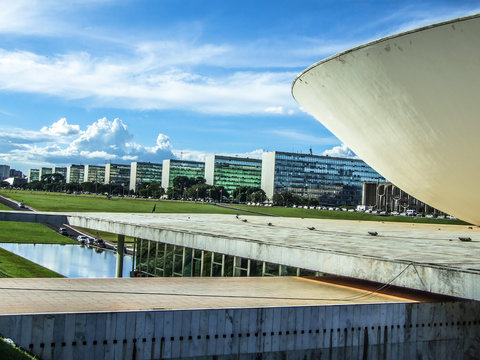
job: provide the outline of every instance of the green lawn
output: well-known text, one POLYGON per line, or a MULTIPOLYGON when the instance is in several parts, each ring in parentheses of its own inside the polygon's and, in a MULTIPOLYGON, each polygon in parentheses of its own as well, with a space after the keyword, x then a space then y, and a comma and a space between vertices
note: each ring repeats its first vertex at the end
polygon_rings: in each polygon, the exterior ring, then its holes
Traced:
POLYGON ((301 208, 269 207, 259 207, 233 204, 234 209, 225 208, 204 203, 128 198, 113 198, 109 200, 104 196, 86 195, 70 195, 59 193, 55 193, 1 190, 0 194, 18 201, 22 201, 33 208, 43 211, 59 211, 78 212, 87 211, 110 212, 138 212, 145 213, 152 212, 154 205, 157 213, 208 213, 254 215, 250 211, 288 217, 332 219, 351 220, 376 221, 448 224, 458 224, 465 225, 465 222, 458 220, 422 218, 399 216, 383 216, 370 214, 351 212, 305 209, 301 208))
POLYGON ((0 278, 32 278, 55 277, 64 277, 59 274, 34 263, 28 260, 0 248, 0 278))
POLYGON ((148 213, 152 211, 155 204, 155 213, 217 213, 234 214, 239 211, 221 208, 208 204, 202 203, 146 199, 124 198, 118 198, 114 197, 109 200, 105 196, 83 195, 70 195, 59 193, 33 192, 23 191, 15 191, 1 190, 0 194, 20 202, 21 200, 27 205, 32 207, 40 211, 47 211, 86 212, 90 211, 105 212, 125 212, 148 213))
POLYGON ((240 205, 231 205, 240 210, 252 210, 273 215, 287 217, 312 218, 327 219, 350 220, 372 221, 395 222, 418 223, 452 224, 459 225, 466 225, 467 223, 460 220, 440 219, 424 218, 420 217, 394 216, 384 216, 359 212, 332 211, 326 210, 318 210, 298 208, 272 207, 260 207, 240 205))
POLYGON ((9 243, 32 243, 55 244, 71 244, 76 242, 64 236, 63 236, 41 224, 35 223, 13 222, 0 222, 0 242, 9 243))
POLYGON ((5 205, 0 203, 0 210, 3 210, 1 211, 6 210, 11 210, 10 208, 5 205))

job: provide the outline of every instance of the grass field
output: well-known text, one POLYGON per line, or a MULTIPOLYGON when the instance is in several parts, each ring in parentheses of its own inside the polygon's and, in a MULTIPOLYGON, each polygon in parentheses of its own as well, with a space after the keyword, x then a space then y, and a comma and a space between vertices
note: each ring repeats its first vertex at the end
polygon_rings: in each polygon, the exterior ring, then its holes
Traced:
POLYGON ((401 222, 446 224, 467 224, 459 220, 421 218, 400 216, 388 216, 351 212, 320 210, 315 210, 299 208, 271 207, 258 207, 232 204, 233 209, 216 206, 204 203, 158 200, 126 198, 113 198, 109 200, 104 196, 84 195, 70 195, 58 193, 16 191, 2 190, 0 194, 18 201, 22 201, 29 206, 41 211, 55 211, 80 212, 87 211, 110 212, 136 212, 145 213, 152 212, 155 204, 155 213, 208 213, 256 215, 248 211, 258 212, 277 216, 307 218, 350 220, 401 222))
POLYGON ((0 222, 0 242, 9 243, 31 243, 54 244, 71 244, 76 242, 40 224, 34 223, 12 222, 0 222))
POLYGON ((159 200, 148 199, 120 198, 114 197, 108 200, 105 196, 83 195, 70 195, 58 193, 15 191, 2 190, 0 194, 17 201, 22 201, 27 205, 32 207, 40 211, 45 211, 86 212, 90 211, 105 212, 124 212, 147 213, 152 212, 154 205, 157 213, 218 213, 233 214, 239 211, 215 207, 209 204, 202 203, 159 200))
POLYGON ((0 278, 31 278, 54 277, 63 277, 63 276, 50 270, 43 267, 23 258, 5 250, 0 248, 0 278))
POLYGON ((6 210, 11 210, 10 208, 5 205, 0 203, 0 210, 3 210, 1 211, 6 210))

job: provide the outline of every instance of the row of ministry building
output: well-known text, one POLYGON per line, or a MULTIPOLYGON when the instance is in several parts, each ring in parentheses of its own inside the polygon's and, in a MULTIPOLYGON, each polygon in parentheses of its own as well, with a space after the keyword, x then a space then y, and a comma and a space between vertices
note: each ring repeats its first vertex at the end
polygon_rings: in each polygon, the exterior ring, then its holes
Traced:
POLYGON ((215 155, 207 156, 204 162, 173 159, 163 160, 163 163, 133 162, 129 164, 83 165, 72 165, 64 167, 29 169, 29 182, 40 180, 47 174, 60 173, 68 183, 94 182, 121 186, 135 192, 142 183, 159 182, 165 190, 172 186, 174 177, 180 176, 205 178, 207 184, 224 187, 229 193, 241 186, 259 187, 264 190, 269 200, 277 193, 289 192, 300 197, 317 199, 321 204, 334 206, 360 204, 362 199, 362 183, 367 182, 384 182, 385 179, 361 160, 352 158, 345 158, 273 151, 263 153, 260 159, 215 155))

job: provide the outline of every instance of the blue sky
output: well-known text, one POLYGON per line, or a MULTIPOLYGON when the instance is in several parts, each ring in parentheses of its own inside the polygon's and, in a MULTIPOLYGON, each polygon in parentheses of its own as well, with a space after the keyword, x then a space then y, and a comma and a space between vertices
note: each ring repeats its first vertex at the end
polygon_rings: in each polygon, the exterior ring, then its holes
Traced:
POLYGON ((258 158, 263 150, 306 152, 311 148, 315 154, 352 155, 346 147, 318 122, 299 107, 290 94, 291 83, 297 74, 312 64, 336 53, 385 36, 448 19, 480 12, 480 1, 281 1, 210 1, 190 0, 154 1, 106 0, 102 1, 0 0, 0 159, 0 163, 25 171, 34 167, 75 164, 103 164, 107 162, 156 161, 175 157, 200 161, 208 154, 233 154, 258 158))

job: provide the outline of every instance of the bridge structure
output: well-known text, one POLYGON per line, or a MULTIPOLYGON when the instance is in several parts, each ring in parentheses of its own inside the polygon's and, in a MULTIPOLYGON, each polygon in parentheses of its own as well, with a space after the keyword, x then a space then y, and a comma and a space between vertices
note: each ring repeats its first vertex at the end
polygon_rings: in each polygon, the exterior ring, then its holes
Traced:
POLYGON ((24 348, 44 358, 55 359, 78 353, 95 358, 232 358, 241 354, 247 359, 262 356, 266 358, 328 358, 341 356, 375 358, 379 356, 393 358, 415 357, 420 354, 446 359, 460 352, 466 358, 480 349, 478 334, 480 320, 476 316, 479 310, 480 230, 470 226, 344 221, 253 216, 188 214, 62 213, 1 211, 0 221, 21 221, 72 225, 118 234, 120 254, 125 235, 154 247, 175 246, 186 251, 197 251, 199 255, 189 258, 205 268, 205 254, 229 255, 239 265, 235 275, 246 276, 251 264, 265 263, 337 276, 342 278, 313 277, 308 280, 299 277, 201 278, 149 278, 97 280, 75 279, 43 280, 0 280, 0 303, 11 304, 0 309, 0 333, 9 335, 24 348), (356 284, 351 279, 369 280, 369 287, 356 284), (21 299, 27 303, 10 302, 5 299, 21 299), (41 307, 40 297, 51 306, 41 307))

